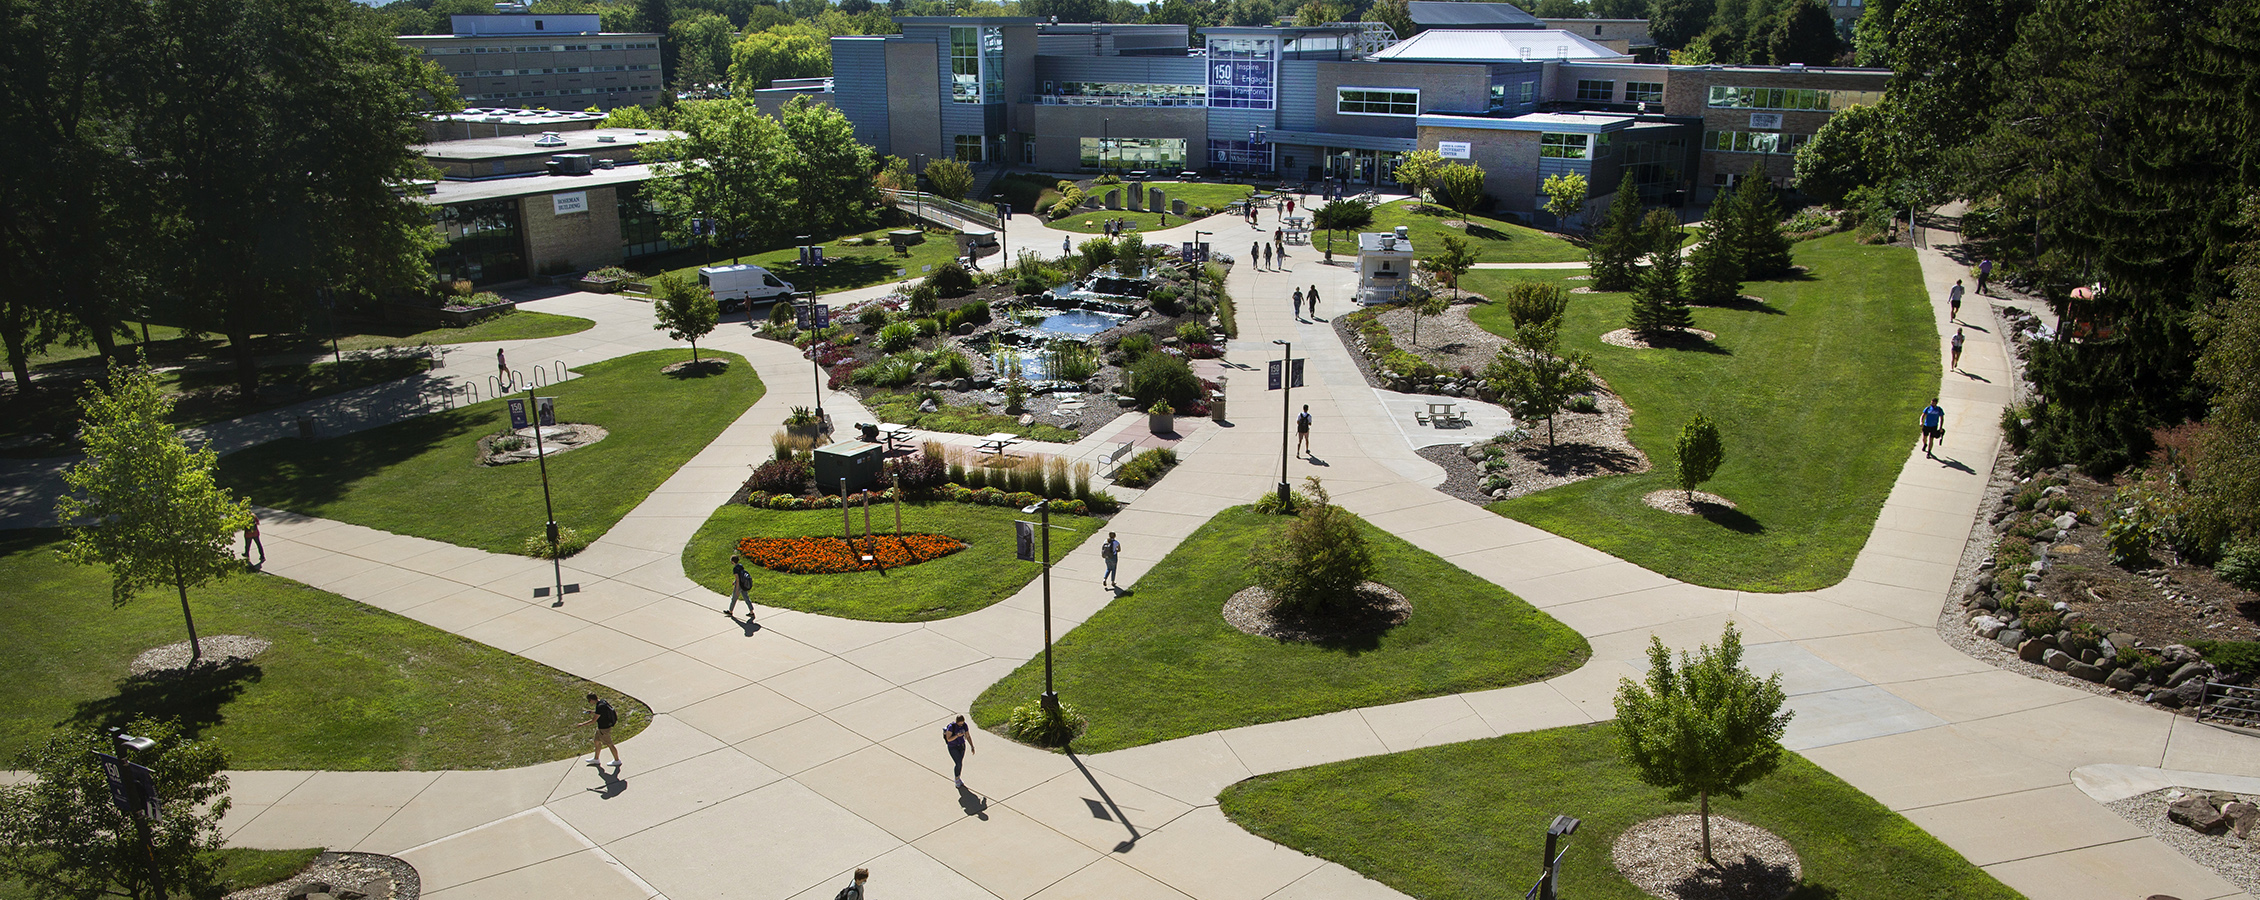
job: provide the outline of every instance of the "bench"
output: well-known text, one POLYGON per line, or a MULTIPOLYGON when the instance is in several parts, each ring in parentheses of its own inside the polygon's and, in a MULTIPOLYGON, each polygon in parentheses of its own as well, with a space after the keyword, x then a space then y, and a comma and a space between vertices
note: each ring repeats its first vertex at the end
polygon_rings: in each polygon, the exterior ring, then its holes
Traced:
POLYGON ((1100 459, 1101 467, 1112 466, 1108 471, 1107 477, 1111 479, 1119 473, 1122 463, 1136 450, 1136 444, 1129 442, 1122 442, 1100 459))

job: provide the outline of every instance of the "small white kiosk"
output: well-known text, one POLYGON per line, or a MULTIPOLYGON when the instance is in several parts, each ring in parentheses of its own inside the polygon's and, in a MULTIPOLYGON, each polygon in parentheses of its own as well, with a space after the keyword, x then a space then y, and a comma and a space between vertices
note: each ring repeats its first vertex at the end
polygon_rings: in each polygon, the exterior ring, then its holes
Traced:
POLYGON ((1358 279, 1357 300, 1362 306, 1394 302, 1402 299, 1413 278, 1414 249, 1406 227, 1400 226, 1391 233, 1363 233, 1359 234, 1358 279))

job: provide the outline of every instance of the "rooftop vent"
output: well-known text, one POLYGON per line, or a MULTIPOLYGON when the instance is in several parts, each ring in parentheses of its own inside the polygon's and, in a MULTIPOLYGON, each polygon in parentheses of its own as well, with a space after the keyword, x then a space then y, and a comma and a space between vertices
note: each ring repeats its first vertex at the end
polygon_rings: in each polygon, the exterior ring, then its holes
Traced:
POLYGON ((568 142, 556 132, 543 132, 534 142, 537 147, 559 147, 566 146, 568 142))
POLYGON ((1394 239, 1402 241, 1409 241, 1409 226, 1400 226, 1394 227, 1394 239))
POLYGON ((617 142, 617 136, 613 135, 598 135, 595 141, 602 143, 612 143, 617 142))
POLYGON ((1807 67, 1804 63, 1788 63, 1781 68, 1783 72, 1797 73, 1805 71, 1807 67))

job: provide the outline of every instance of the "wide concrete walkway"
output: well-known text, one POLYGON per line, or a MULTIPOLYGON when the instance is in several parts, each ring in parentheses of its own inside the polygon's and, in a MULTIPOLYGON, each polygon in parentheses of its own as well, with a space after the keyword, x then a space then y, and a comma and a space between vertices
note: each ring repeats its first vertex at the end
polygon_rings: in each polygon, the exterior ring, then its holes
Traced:
MULTIPOLYGON (((1298 285, 1346 298, 1352 273, 1301 246, 1280 272, 1233 269, 1242 333, 1227 362, 1259 369, 1286 339, 1308 360, 1309 386, 1293 393, 1317 418, 1312 458, 1290 461, 1287 477, 1322 476, 1339 502, 1429 551, 1517 593, 1589 637, 1592 662, 1548 682, 1247 727, 1089 757, 1044 753, 982 736, 963 791, 953 788, 937 730, 988 685, 1041 649, 1037 587, 974 614, 927 624, 865 623, 772 609, 747 628, 721 615, 724 598, 687 580, 679 559, 686 541, 762 457, 785 409, 814 399, 806 364, 793 350, 727 327, 707 344, 747 356, 770 386, 765 398, 565 570, 582 589, 556 605, 531 593, 549 582, 549 564, 279 513, 268 520, 269 570, 611 685, 651 704, 656 719, 628 745, 619 775, 566 761, 501 772, 236 772, 230 839, 241 846, 325 846, 401 854, 417 865, 433 897, 828 898, 854 866, 873 868, 873 897, 1343 898, 1399 896, 1339 866, 1247 835, 1218 813, 1216 791, 1245 776, 1339 759, 1607 718, 1617 678, 1639 675, 1650 634, 1678 647, 1714 639, 1729 618, 1743 628, 1753 666, 1783 670, 1798 714, 1787 741, 2031 897, 2110 900, 2164 893, 2192 900, 2243 895, 2098 805, 2080 782, 2147 783, 2162 769, 2260 778, 2248 740, 2161 712, 2034 681, 1970 659, 1939 642, 1934 625, 1983 491, 2011 375, 1993 324, 1970 332, 1963 369, 1941 388, 1954 445, 1935 462, 1913 452, 1847 580, 1808 594, 1754 594, 1692 587, 1431 491, 1443 473, 1415 454, 1408 411, 1367 387, 1327 323, 1294 319, 1286 297, 1298 285)), ((1227 383, 1234 424, 1198 429, 1181 447, 1185 462, 1111 522, 1124 543, 1123 578, 1132 582, 1216 511, 1251 499, 1280 480, 1276 403, 1256 376, 1227 383)), ((1095 540, 1065 557, 1054 572, 1056 627, 1067 629, 1106 604, 1095 540)), ((569 294, 531 307, 610 320, 622 301, 569 294)), ((1928 250, 1922 268, 1943 326, 1943 295, 1960 268, 1928 250)), ((827 408, 854 409, 847 397, 826 395, 827 408)))

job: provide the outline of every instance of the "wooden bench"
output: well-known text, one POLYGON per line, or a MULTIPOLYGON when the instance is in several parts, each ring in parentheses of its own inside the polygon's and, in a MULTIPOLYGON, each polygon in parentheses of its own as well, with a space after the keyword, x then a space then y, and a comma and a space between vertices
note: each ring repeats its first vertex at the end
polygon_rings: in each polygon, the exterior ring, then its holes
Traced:
POLYGON ((1123 463, 1136 450, 1136 445, 1131 442, 1122 442, 1100 459, 1101 467, 1112 466, 1108 471, 1107 477, 1111 479, 1118 474, 1123 463))

